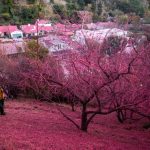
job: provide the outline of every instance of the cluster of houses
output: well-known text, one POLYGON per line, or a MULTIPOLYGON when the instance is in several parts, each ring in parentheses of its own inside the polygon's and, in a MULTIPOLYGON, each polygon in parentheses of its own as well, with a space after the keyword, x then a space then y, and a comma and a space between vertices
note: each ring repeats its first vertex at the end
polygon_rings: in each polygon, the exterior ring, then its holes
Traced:
POLYGON ((50 21, 46 20, 38 20, 33 24, 29 24, 20 26, 20 28, 17 28, 17 26, 7 25, 9 26, 0 26, 0 51, 4 51, 1 53, 9 54, 7 55, 20 53, 24 52, 24 47, 26 40, 24 40, 24 39, 36 36, 39 36, 39 42, 45 46, 49 51, 51 53, 60 53, 67 50, 76 50, 78 51, 86 43, 85 38, 93 40, 99 43, 102 43, 106 37, 113 35, 115 36, 128 37, 129 32, 120 29, 117 27, 115 23, 107 22, 106 23, 100 22, 96 23, 84 24, 84 26, 81 24, 66 24, 57 23, 53 25, 50 21), (18 39, 19 37, 19 40, 15 40, 18 39))
POLYGON ((115 25, 114 23, 95 23, 85 24, 84 26, 80 24, 70 24, 64 25, 66 24, 57 23, 53 25, 49 20, 38 20, 33 24, 21 25, 18 29, 18 27, 14 25, 0 26, 0 38, 9 38, 13 39, 24 38, 28 38, 36 36, 45 36, 49 34, 49 33, 53 33, 61 35, 70 36, 74 35, 75 31, 80 29, 82 28, 91 30, 95 30, 111 27, 111 28, 116 26, 115 25))
POLYGON ((0 26, 0 38, 7 38, 5 37, 10 38, 22 38, 23 36, 23 32, 16 27, 18 26, 13 26, 10 25, 6 26, 0 26))
POLYGON ((4 26, 0 26, 0 53, 4 54, 11 55, 24 52, 24 46, 26 42, 26 39, 30 39, 30 38, 38 36, 39 38, 39 42, 45 46, 47 48, 48 48, 50 53, 53 52, 63 51, 65 49, 70 49, 70 43, 68 43, 68 38, 70 42, 71 41, 70 39, 73 34, 74 36, 75 31, 80 29, 82 25, 78 24, 67 24, 67 25, 59 23, 53 24, 48 20, 38 20, 33 24, 22 25, 18 28, 17 26, 12 25, 4 26))
POLYGON ((12 25, 4 26, 0 26, 0 37, 3 38, 13 38, 11 39, 20 38, 34 36, 41 33, 42 34, 48 32, 50 32, 52 27, 51 26, 50 22, 49 24, 48 21, 44 20, 38 20, 40 21, 35 21, 37 22, 33 25, 29 24, 27 25, 23 25, 18 28, 17 26, 12 25))
POLYGON ((81 25, 74 24, 70 25, 66 25, 59 23, 52 25, 52 23, 48 20, 38 20, 33 24, 22 25, 18 28, 19 27, 11 25, 5 26, 0 26, 0 38, 10 38, 14 39, 19 38, 29 38, 35 36, 42 36, 46 35, 50 33, 57 33, 70 36, 73 35, 73 31, 81 27, 79 26, 81 25))

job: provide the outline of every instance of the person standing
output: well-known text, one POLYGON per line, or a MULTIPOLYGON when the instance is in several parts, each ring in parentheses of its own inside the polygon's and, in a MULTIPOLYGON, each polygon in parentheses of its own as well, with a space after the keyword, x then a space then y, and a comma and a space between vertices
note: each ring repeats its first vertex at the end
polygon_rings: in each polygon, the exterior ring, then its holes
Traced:
POLYGON ((4 91, 2 87, 0 87, 0 113, 1 115, 5 115, 4 109, 4 105, 5 95, 4 91))

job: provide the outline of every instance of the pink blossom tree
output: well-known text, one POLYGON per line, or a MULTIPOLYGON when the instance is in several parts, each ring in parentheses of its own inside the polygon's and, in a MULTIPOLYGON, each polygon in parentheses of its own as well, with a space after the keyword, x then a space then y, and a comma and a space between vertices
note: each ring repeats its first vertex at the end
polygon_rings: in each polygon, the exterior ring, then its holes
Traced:
POLYGON ((56 78, 53 77, 50 71, 49 67, 44 69, 45 76, 41 76, 44 82, 50 89, 53 93, 58 93, 63 91, 64 96, 71 98, 70 101, 74 99, 78 102, 81 107, 81 122, 79 126, 73 119, 68 117, 64 112, 60 110, 60 112, 78 128, 86 132, 89 124, 96 115, 107 115, 114 112, 117 112, 119 121, 121 122, 124 120, 124 116, 123 112, 128 110, 142 116, 146 117, 150 117, 148 113, 144 113, 143 110, 139 110, 139 107, 145 105, 145 103, 149 102, 149 96, 147 91, 141 87, 137 73, 136 66, 140 67, 140 58, 143 52, 133 52, 133 54, 129 55, 124 52, 118 53, 110 57, 101 57, 97 51, 91 50, 83 54, 75 53, 70 54, 70 60, 60 60, 61 65, 63 63, 65 68, 65 72, 59 72, 59 69, 54 68, 58 71, 55 75, 56 78), (143 92, 144 90, 147 96, 143 92), (91 107, 92 104, 95 107, 91 107))
MULTIPOLYGON (((68 53, 68 58, 63 60, 63 57, 58 56, 57 58, 49 57, 42 61, 26 58, 21 60, 17 62, 16 68, 18 77, 15 83, 20 88, 25 91, 30 91, 35 93, 42 98, 53 102, 53 98, 60 95, 69 99, 70 103, 74 104, 76 101, 81 108, 81 120, 80 124, 76 123, 73 119, 66 114, 58 107, 59 110, 65 118, 72 122, 76 127, 84 131, 87 131, 89 125, 96 115, 107 115, 116 111, 118 120, 122 123, 129 116, 125 115, 129 112, 145 117, 150 117, 150 114, 148 110, 148 107, 150 103, 149 86, 149 76, 150 72, 149 67, 150 66, 149 59, 149 45, 146 45, 144 48, 136 49, 135 46, 130 54, 125 53, 123 50, 109 56, 105 56, 100 54, 98 49, 93 49, 87 46, 82 53, 76 52, 68 53)), ((15 78, 10 78, 13 82, 15 78)))

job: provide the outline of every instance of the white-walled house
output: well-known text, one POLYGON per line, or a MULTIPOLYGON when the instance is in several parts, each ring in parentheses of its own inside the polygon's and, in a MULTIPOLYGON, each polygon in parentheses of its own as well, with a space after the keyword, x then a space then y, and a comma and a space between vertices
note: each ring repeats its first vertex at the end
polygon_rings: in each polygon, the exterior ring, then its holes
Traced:
POLYGON ((51 22, 48 20, 37 20, 35 24, 37 26, 38 24, 39 28, 41 26, 52 26, 51 22))
POLYGON ((10 33, 11 38, 14 38, 12 39, 17 38, 23 38, 23 32, 20 30, 16 31, 14 31, 10 33))
POLYGON ((4 37, 4 26, 0 26, 0 38, 4 37))
POLYGON ((17 38, 23 38, 23 32, 16 27, 18 26, 13 26, 10 25, 6 26, 0 26, 0 37, 5 37, 14 38, 12 39, 17 38))
POLYGON ((4 33, 0 31, 0 38, 4 37, 4 33))

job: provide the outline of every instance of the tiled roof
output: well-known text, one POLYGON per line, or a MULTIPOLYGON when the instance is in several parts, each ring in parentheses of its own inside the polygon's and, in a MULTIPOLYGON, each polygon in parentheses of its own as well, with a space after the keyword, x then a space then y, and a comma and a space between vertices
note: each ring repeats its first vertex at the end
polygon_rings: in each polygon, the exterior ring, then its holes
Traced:
POLYGON ((23 32, 27 34, 32 33, 37 33, 37 30, 35 25, 27 24, 29 25, 22 25, 21 28, 23 32))
POLYGON ((10 26, 0 26, 0 31, 1 33, 8 32, 6 33, 11 33, 15 31, 19 31, 20 30, 16 27, 18 26, 14 26, 8 25, 10 26))
POLYGON ((27 24, 29 25, 22 25, 22 27, 21 27, 23 32, 27 34, 32 33, 37 33, 37 30, 39 32, 41 30, 48 32, 54 29, 50 26, 41 26, 33 25, 27 24))

